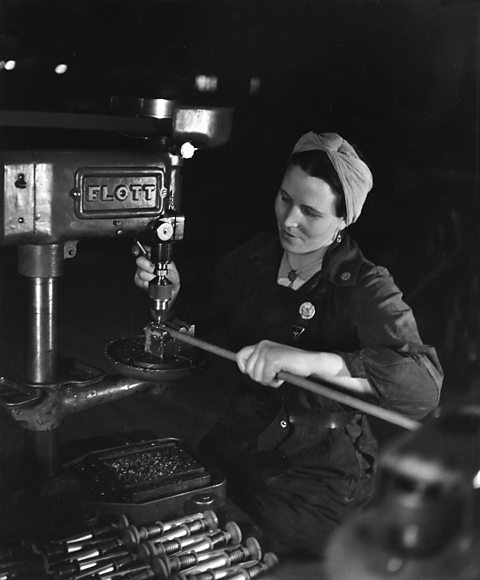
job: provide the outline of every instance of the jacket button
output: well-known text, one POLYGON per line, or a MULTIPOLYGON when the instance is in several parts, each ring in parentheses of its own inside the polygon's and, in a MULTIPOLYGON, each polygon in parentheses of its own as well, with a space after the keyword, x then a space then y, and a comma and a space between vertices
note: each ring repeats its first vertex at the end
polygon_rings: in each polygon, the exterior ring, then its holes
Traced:
POLYGON ((288 424, 285 420, 281 420, 280 423, 280 425, 282 428, 283 429, 287 428, 288 424))
POLYGON ((351 276, 351 273, 349 272, 343 272, 340 277, 341 277, 342 280, 345 281, 349 280, 351 276))

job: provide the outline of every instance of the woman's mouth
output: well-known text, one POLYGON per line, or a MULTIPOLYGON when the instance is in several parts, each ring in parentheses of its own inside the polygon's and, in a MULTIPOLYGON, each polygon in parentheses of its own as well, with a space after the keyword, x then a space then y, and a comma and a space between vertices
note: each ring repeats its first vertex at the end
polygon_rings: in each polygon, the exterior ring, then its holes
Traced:
POLYGON ((281 234, 288 239, 295 239, 298 237, 283 229, 281 229, 281 234))

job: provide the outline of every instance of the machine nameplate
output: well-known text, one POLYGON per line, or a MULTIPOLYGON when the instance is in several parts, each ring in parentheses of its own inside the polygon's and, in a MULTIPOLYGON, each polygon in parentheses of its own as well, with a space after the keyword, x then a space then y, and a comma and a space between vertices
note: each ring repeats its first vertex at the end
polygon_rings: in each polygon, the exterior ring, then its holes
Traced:
POLYGON ((165 201, 168 191, 165 185, 165 174, 163 169, 158 168, 81 168, 76 172, 73 196, 76 201, 75 207, 77 215, 82 218, 109 217, 131 217, 145 215, 158 215, 164 211, 165 201))

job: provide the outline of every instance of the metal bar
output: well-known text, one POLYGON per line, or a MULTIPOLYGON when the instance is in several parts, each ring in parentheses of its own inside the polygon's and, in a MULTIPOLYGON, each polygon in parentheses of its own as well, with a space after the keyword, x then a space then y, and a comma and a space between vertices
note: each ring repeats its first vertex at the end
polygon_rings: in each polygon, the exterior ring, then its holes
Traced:
POLYGON ((24 378, 27 383, 46 384, 55 382, 57 370, 57 322, 56 318, 57 282, 56 278, 25 278, 28 296, 26 310, 25 354, 24 367, 24 378))
MULTIPOLYGON (((314 393, 320 395, 368 414, 411 431, 417 430, 422 424, 418 421, 411 419, 393 411, 388 410, 362 400, 354 396, 340 392, 336 388, 344 388, 342 384, 322 379, 318 382, 286 372, 282 371, 277 375, 277 378, 314 393)), ((165 328, 174 339, 181 341, 231 361, 236 362, 236 357, 235 353, 224 348, 207 342, 201 339, 194 337, 187 333, 178 331, 165 326, 165 328)))

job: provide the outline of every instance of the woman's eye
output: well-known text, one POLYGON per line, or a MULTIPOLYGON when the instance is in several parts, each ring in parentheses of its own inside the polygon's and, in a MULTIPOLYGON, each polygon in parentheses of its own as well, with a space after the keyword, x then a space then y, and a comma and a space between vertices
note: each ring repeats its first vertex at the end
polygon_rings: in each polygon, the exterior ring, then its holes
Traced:
POLYGON ((304 208, 303 211, 304 215, 310 217, 317 218, 321 216, 316 212, 307 208, 304 208))

